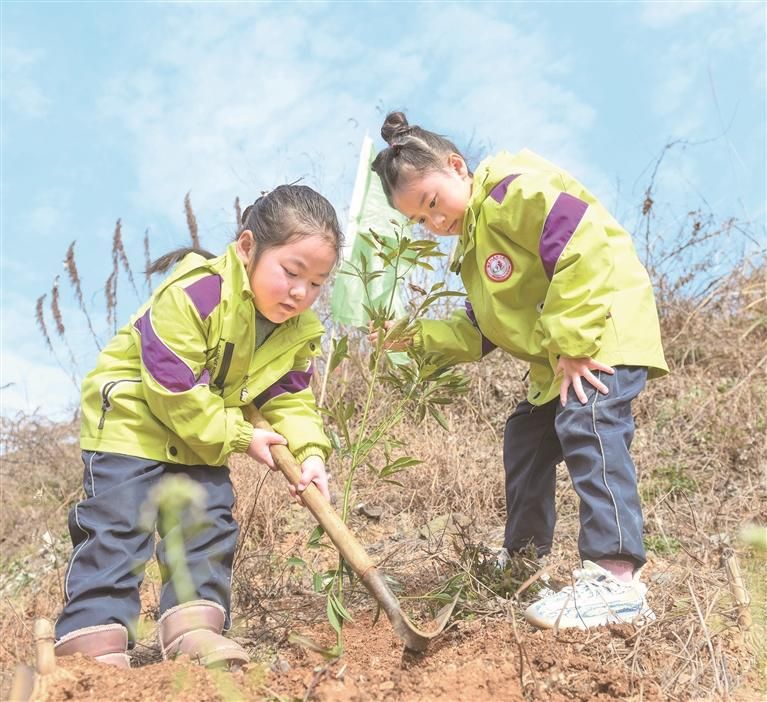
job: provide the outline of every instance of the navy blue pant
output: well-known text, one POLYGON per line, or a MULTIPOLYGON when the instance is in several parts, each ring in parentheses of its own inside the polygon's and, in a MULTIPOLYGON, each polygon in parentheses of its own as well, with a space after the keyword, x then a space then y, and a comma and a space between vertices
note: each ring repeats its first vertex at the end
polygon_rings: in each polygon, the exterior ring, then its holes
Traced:
POLYGON ((504 459, 507 514, 504 545, 510 552, 520 551, 532 543, 540 556, 551 550, 556 517, 555 502, 556 465, 564 459, 580 503, 579 509, 580 529, 578 544, 581 558, 586 560, 618 557, 633 561, 638 568, 647 561, 642 539, 643 519, 637 488, 636 471, 629 451, 635 428, 630 404, 644 387, 648 370, 643 367, 616 366, 614 376, 597 370, 593 372, 609 389, 609 395, 603 395, 584 380, 583 386, 589 401, 582 406, 571 387, 564 408, 557 398, 541 406, 535 406, 526 401, 522 401, 506 422, 504 441, 504 459))
POLYGON ((160 539, 156 554, 163 580, 160 602, 161 613, 179 604, 170 574, 170 565, 165 546, 165 538, 172 535, 173 529, 183 529, 185 536, 185 557, 196 598, 213 601, 223 606, 229 616, 232 563, 239 529, 232 515, 234 495, 227 467, 181 466, 117 454, 83 451, 82 456, 85 465, 83 482, 86 498, 73 507, 69 515, 69 528, 73 549, 65 580, 65 606, 56 623, 56 639, 83 627, 115 623, 127 626, 131 646, 135 640, 135 630, 140 612, 139 586, 143 580, 145 565, 155 551, 155 531, 141 522, 141 511, 150 491, 163 477, 175 474, 187 476, 203 487, 206 497, 205 521, 188 530, 189 517, 182 514, 181 526, 170 527, 166 534, 157 523, 160 539))

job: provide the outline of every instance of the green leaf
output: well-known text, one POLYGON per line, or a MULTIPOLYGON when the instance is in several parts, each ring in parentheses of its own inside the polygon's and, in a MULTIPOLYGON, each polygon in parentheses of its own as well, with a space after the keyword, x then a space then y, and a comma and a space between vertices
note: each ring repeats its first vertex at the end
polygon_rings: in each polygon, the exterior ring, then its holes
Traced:
POLYGON ((363 303, 363 308, 368 316, 368 318, 372 320, 376 319, 377 315, 374 309, 367 305, 363 303))
POLYGON ((326 428, 326 432, 330 441, 332 447, 334 451, 341 451, 342 449, 340 438, 334 430, 330 428, 326 428))
MULTIPOLYGON (((370 234, 379 246, 386 246, 386 240, 379 234, 371 228, 369 229, 370 234)), ((373 246, 372 241, 370 246, 373 246)))
POLYGON ((465 297, 466 293, 465 292, 449 290, 444 290, 432 293, 429 299, 435 300, 440 298, 447 297, 465 297))
POLYGON ((331 352, 328 370, 329 373, 339 366, 344 359, 349 358, 348 335, 345 335, 338 339, 334 339, 331 352))
POLYGON ((430 405, 428 410, 432 417, 439 423, 441 427, 447 431, 451 431, 450 430, 448 423, 445 417, 441 411, 434 406, 430 405))
POLYGON ((330 597, 332 598, 334 608, 338 614, 344 621, 353 622, 353 618, 351 615, 334 593, 330 593, 330 597))
POLYGON ((385 478, 413 466, 423 463, 423 461, 413 457, 405 456, 397 459, 380 470, 378 474, 380 478, 385 478))
MULTIPOLYGON (((377 248, 376 244, 371 237, 364 233, 360 232, 358 235, 365 243, 373 249, 377 248)), ((370 231, 377 240, 377 236, 370 230, 370 231)))
POLYGON ((289 557, 286 562, 287 565, 293 567, 306 567, 306 562, 302 559, 298 557, 289 557))
POLYGON ((453 403, 453 398, 445 397, 430 397, 429 400, 430 403, 441 405, 448 405, 453 403))
POLYGON ((343 652, 342 647, 337 644, 332 647, 328 648, 322 646, 310 638, 293 632, 289 636, 289 641, 321 655, 327 659, 334 659, 339 657, 343 652))
POLYGON ((317 525, 314 529, 310 535, 307 544, 308 548, 319 548, 323 546, 321 542, 325 532, 321 525, 317 525))
POLYGON ((333 591, 327 593, 327 604, 326 611, 328 620, 331 626, 336 632, 340 636, 344 621, 353 621, 352 617, 337 598, 333 591))
POLYGON ((404 484, 400 482, 393 479, 387 478, 385 479, 381 479, 381 483, 382 482, 394 485, 400 488, 404 488, 404 484))
POLYGON ((333 597, 331 593, 328 593, 326 611, 328 620, 331 626, 340 637, 342 625, 342 621, 333 606, 333 597))
POLYGON ((356 277, 361 277, 361 273, 355 266, 355 270, 351 271, 350 270, 342 269, 338 270, 338 273, 342 275, 346 275, 356 277))

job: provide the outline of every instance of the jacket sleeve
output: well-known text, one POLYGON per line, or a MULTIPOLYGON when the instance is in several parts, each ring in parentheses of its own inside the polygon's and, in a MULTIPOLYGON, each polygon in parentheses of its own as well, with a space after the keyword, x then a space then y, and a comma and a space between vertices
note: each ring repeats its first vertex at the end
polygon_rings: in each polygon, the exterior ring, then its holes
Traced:
POLYGON ((438 363, 449 366, 461 363, 479 360, 496 347, 480 331, 470 302, 466 300, 464 309, 457 310, 446 320, 421 320, 418 324, 413 341, 415 348, 426 353, 433 353, 438 363))
POLYGON ((314 369, 314 358, 320 347, 318 338, 307 343, 296 356, 292 369, 255 399, 254 403, 276 431, 287 439, 289 448, 299 463, 312 454, 327 460, 331 452, 331 445, 324 432, 322 420, 310 384, 314 369))
POLYGON ((540 259, 541 273, 550 281, 540 318, 543 334, 542 345, 551 355, 571 357, 594 357, 599 349, 612 301, 613 292, 609 283, 613 269, 613 260, 602 209, 563 190, 565 183, 560 174, 526 174, 516 178, 500 203, 490 202, 488 224, 503 232, 513 241, 540 259))
POLYGON ((206 322, 202 320, 196 306, 184 290, 177 286, 169 286, 152 301, 151 306, 132 324, 141 358, 141 373, 145 399, 153 415, 177 436, 208 465, 223 465, 231 453, 246 451, 252 436, 252 425, 246 421, 240 408, 224 408, 223 399, 209 390, 209 373, 205 367, 206 355, 206 322))

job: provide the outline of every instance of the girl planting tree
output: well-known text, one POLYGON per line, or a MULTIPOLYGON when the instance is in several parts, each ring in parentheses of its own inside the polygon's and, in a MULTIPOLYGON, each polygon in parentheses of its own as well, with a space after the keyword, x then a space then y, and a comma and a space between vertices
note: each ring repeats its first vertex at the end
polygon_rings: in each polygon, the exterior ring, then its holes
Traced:
POLYGON ((227 462, 233 453, 243 453, 273 468, 270 445, 286 443, 303 467, 298 492, 312 482, 328 497, 325 463, 330 450, 309 384, 323 328, 310 309, 336 263, 342 240, 335 212, 327 200, 306 186, 278 186, 244 211, 241 231, 223 255, 210 259, 189 250, 174 252, 163 263, 181 259, 175 269, 100 354, 95 369, 85 378, 82 389, 81 444, 86 498, 72 508, 69 521, 73 550, 65 580, 65 606, 56 624, 56 655, 63 656, 78 652, 121 667, 129 667, 128 648, 134 644, 140 608, 139 591, 145 564, 154 551, 154 531, 143 528, 140 516, 152 488, 166 475, 185 475, 205 489, 205 521, 184 531, 185 570, 191 579, 193 598, 181 598, 173 582, 173 562, 166 545, 177 540, 162 520, 157 523, 160 539, 157 552, 163 583, 160 599, 159 638, 164 658, 184 653, 204 664, 246 663, 247 653, 222 633, 230 624, 231 574, 238 528, 232 514, 234 498, 227 462), (244 417, 241 407, 253 401, 276 431, 256 430, 244 417))

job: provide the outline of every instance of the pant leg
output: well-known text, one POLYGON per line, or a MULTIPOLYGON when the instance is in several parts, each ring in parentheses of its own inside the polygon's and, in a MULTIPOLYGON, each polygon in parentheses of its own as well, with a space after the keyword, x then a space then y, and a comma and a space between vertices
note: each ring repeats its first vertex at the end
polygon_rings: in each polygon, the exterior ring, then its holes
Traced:
POLYGON ((139 587, 143 579, 145 562, 152 556, 154 544, 153 530, 149 532, 138 526, 140 508, 151 488, 162 476, 164 464, 124 455, 83 451, 82 456, 85 465, 83 485, 87 497, 73 507, 69 516, 69 527, 73 550, 65 578, 65 606, 56 623, 56 639, 83 627, 114 623, 127 627, 132 644, 140 610, 139 587))
POLYGON ((185 561, 196 598, 213 601, 223 606, 227 613, 226 627, 228 628, 231 597, 231 581, 233 561, 239 529, 233 516, 234 494, 227 467, 192 466, 176 467, 168 466, 168 474, 186 475, 200 485, 205 490, 206 502, 202 523, 190 524, 191 514, 184 515, 177 526, 165 533, 160 532, 161 540, 157 548, 157 557, 163 577, 163 584, 160 602, 161 613, 181 603, 174 583, 173 560, 168 551, 168 543, 177 535, 172 532, 183 530, 185 561))
POLYGON ((555 504, 556 466, 562 459, 561 447, 554 428, 555 400, 540 407, 523 400, 507 420, 504 435, 504 463, 507 518, 505 532, 504 545, 510 552, 522 550, 531 543, 535 545, 539 556, 550 553, 556 517, 555 504))
POLYGON ((565 407, 558 406, 555 425, 574 488, 580 499, 580 522, 579 549, 581 558, 595 561, 602 558, 621 557, 634 561, 638 567, 647 562, 642 538, 643 520, 637 485, 636 470, 629 452, 634 433, 631 403, 646 384, 647 369, 642 367, 617 366, 613 375, 602 372, 594 372, 609 389, 609 395, 602 395, 586 382, 583 386, 589 401, 583 406, 571 389, 565 407))

